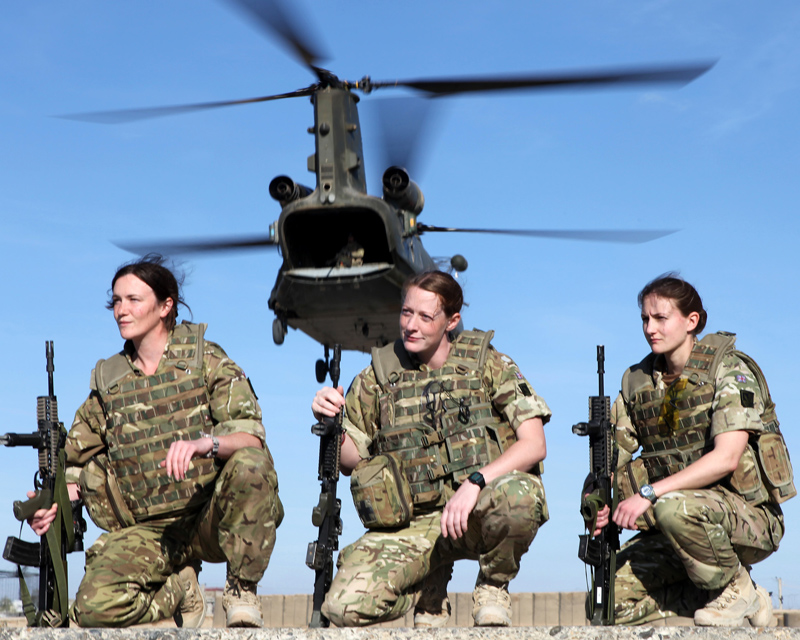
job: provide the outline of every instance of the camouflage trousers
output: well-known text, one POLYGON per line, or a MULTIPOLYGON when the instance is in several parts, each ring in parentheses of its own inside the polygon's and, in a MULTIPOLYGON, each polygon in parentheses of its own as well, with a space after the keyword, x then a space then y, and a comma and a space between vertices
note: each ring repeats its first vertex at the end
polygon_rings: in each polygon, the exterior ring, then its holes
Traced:
POLYGON ((617 556, 617 569, 615 579, 615 623, 623 625, 640 624, 675 615, 691 617, 716 594, 712 591, 724 587, 730 582, 741 564, 750 565, 765 559, 777 549, 784 532, 783 517, 779 508, 769 505, 753 507, 737 494, 721 487, 708 490, 677 491, 661 496, 654 507, 654 515, 659 531, 640 533, 625 544, 617 556))
POLYGON ((527 551, 539 528, 549 518, 541 477, 515 471, 492 480, 481 491, 476 505, 468 521, 468 531, 460 538, 455 540, 441 536, 441 511, 414 517, 409 525, 401 528, 369 531, 356 542, 342 550, 338 558, 338 570, 322 608, 322 613, 337 626, 363 626, 402 617, 413 605, 417 591, 426 577, 441 566, 459 559, 478 560, 481 580, 498 586, 506 584, 518 574, 522 555, 527 551))
POLYGON ((182 566, 191 561, 227 562, 231 574, 242 579, 257 582, 266 570, 275 542, 276 530, 283 516, 283 509, 279 499, 277 479, 272 458, 267 449, 245 448, 237 451, 226 461, 217 480, 210 500, 200 513, 191 516, 141 523, 101 535, 86 553, 86 570, 70 612, 72 621, 82 627, 125 627, 140 623, 150 623, 173 616, 184 595, 184 589, 176 573, 182 566))

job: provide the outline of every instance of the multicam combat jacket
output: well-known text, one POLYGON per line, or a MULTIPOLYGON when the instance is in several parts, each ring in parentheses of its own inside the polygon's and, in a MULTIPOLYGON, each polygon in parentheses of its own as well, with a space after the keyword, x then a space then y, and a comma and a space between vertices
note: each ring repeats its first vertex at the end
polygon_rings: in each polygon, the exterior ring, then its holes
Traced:
POLYGON ((526 420, 538 417, 547 422, 552 414, 543 399, 538 396, 511 359, 487 344, 492 334, 465 330, 453 344, 447 361, 441 369, 432 370, 426 365, 416 363, 399 342, 384 348, 399 351, 401 371, 395 372, 396 386, 382 389, 376 370, 377 353, 373 353, 373 363, 356 377, 346 397, 346 415, 343 426, 356 445, 362 458, 398 449, 415 500, 415 512, 441 507, 457 487, 456 481, 496 457, 489 451, 481 451, 480 442, 500 441, 501 447, 514 441, 513 432, 526 420), (481 370, 469 373, 469 351, 479 349, 483 341, 485 362, 481 370), (469 412, 458 410, 462 400, 469 412), (481 435, 484 430, 492 431, 494 437, 481 435), (421 447, 417 455, 414 448, 417 444, 421 447), (428 417, 432 409, 436 418, 428 417), (388 440, 383 435, 392 432, 388 440), (459 429, 459 418, 464 421, 459 429))
POLYGON ((677 472, 696 461, 714 447, 714 437, 723 433, 742 430, 750 433, 750 441, 735 472, 721 481, 753 504, 759 504, 771 499, 778 503, 794 494, 791 467, 771 400, 762 390, 759 379, 762 374, 756 365, 747 366, 748 357, 733 350, 735 335, 726 333, 710 334, 695 345, 683 372, 670 386, 664 382, 666 364, 663 356, 651 354, 624 373, 621 392, 611 411, 620 450, 618 465, 623 483, 628 478, 638 477, 635 484, 652 483, 677 472), (646 479, 641 478, 642 470, 634 468, 636 462, 643 463, 646 479), (631 467, 632 457, 641 447, 641 454, 631 467))
MULTIPOLYGON (((265 433, 257 400, 244 373, 217 344, 202 339, 205 326, 183 323, 172 332, 156 374, 148 377, 132 363, 133 347, 128 340, 122 352, 107 361, 101 361, 92 375, 92 392, 76 414, 66 445, 68 482, 80 482, 83 468, 96 474, 98 467, 113 478, 112 488, 104 487, 123 526, 144 519, 169 517, 198 508, 207 500, 209 487, 219 470, 213 460, 197 459, 192 461, 186 481, 182 484, 166 477, 166 471, 159 466, 174 439, 196 439, 204 432, 217 436, 244 433, 255 435, 265 446, 265 433), (115 371, 114 379, 107 384, 98 383, 111 362, 115 371), (195 353, 194 344, 202 348, 202 355, 195 353)), ((110 521, 104 504, 93 505, 86 501, 93 519, 103 528, 116 528, 119 522, 110 521)))

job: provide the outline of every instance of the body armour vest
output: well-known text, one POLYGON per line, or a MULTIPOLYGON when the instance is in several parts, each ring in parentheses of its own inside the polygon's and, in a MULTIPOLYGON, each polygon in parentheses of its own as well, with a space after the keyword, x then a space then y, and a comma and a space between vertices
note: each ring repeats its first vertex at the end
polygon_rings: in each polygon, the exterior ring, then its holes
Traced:
POLYGON ((493 332, 462 331, 451 346, 450 354, 441 369, 417 371, 400 341, 372 351, 372 365, 382 392, 379 396, 380 428, 374 440, 375 454, 391 453, 399 458, 413 497, 415 514, 442 506, 461 481, 496 458, 517 440, 514 431, 495 410, 483 382, 483 370, 493 332))
MULTIPOLYGON (((765 378, 759 367, 749 356, 733 349, 735 342, 735 334, 720 332, 706 336, 695 344, 680 377, 665 389, 656 389, 652 378, 655 355, 651 354, 638 365, 628 370, 623 377, 622 388, 623 398, 642 447, 641 457, 651 483, 678 472, 712 449, 714 444, 710 437, 711 407, 715 394, 716 374, 724 356, 732 352, 747 364, 758 382, 764 404, 761 419, 765 429, 764 433, 753 433, 737 468, 723 483, 754 505, 769 500, 777 504, 795 495, 791 465, 765 378)), ((754 406, 752 396, 749 406, 754 406)))
POLYGON ((167 476, 166 469, 160 465, 173 441, 197 439, 204 432, 209 432, 214 425, 209 408, 209 399, 203 374, 203 336, 206 325, 183 323, 176 326, 170 336, 166 356, 157 373, 151 376, 135 376, 123 353, 98 362, 93 375, 93 387, 99 395, 106 419, 106 435, 109 472, 113 473, 127 507, 136 521, 191 512, 206 504, 218 471, 213 459, 196 458, 191 461, 185 478, 179 481, 167 476))

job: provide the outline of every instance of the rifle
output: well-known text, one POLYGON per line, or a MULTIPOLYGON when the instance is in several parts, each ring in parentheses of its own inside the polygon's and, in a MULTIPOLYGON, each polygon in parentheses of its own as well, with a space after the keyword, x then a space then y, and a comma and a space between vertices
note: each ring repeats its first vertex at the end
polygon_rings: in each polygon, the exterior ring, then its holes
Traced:
POLYGON ((604 345, 597 345, 597 354, 599 385, 599 395, 589 397, 589 421, 573 425, 572 432, 580 436, 589 436, 590 452, 590 470, 583 488, 581 510, 589 532, 580 536, 578 557, 589 566, 592 573, 592 586, 587 603, 587 616, 593 625, 614 625, 614 582, 616 567, 616 553, 619 549, 619 529, 612 520, 596 538, 592 537, 598 511, 607 505, 612 514, 616 505, 616 491, 614 483, 614 475, 618 454, 613 425, 610 421, 610 398, 604 394, 604 345))
POLYGON ((65 459, 64 446, 67 434, 62 423, 58 419, 57 401, 53 385, 53 341, 46 341, 46 352, 48 380, 48 395, 37 397, 37 431, 29 434, 8 433, 0 437, 0 444, 8 447, 27 446, 38 449, 39 468, 34 476, 35 497, 25 501, 15 501, 13 505, 14 516, 22 523, 40 509, 49 509, 55 501, 58 505, 57 516, 40 542, 31 543, 12 536, 8 537, 2 557, 20 566, 39 566, 38 610, 33 603, 20 567, 18 571, 23 610, 30 626, 57 627, 68 626, 67 552, 83 551, 83 537, 86 527, 81 511, 82 502, 70 503, 64 473, 65 459))
MULTIPOLYGON (((316 541, 309 543, 305 564, 315 571, 312 617, 309 626, 313 628, 328 627, 331 622, 321 614, 321 608, 326 594, 332 582, 334 569, 333 552, 338 550, 338 537, 342 533, 341 500, 337 498, 337 484, 339 476, 341 445, 343 431, 342 426, 344 408, 333 418, 326 418, 311 427, 312 433, 321 437, 318 470, 318 479, 322 482, 318 505, 314 507, 312 514, 312 524, 320 529, 316 541)), ((330 368, 330 374, 333 387, 337 389, 340 373, 341 345, 337 344, 334 348, 330 368)))

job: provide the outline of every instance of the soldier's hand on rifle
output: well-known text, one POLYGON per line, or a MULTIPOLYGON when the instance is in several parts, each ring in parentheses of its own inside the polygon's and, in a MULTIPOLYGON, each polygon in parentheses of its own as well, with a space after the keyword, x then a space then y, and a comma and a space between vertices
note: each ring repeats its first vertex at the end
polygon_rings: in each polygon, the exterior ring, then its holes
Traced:
MULTIPOLYGON (((54 502, 49 509, 39 509, 27 521, 36 535, 42 536, 47 532, 51 523, 55 520, 58 505, 54 502)), ((74 483, 68 483, 67 487, 70 499, 73 501, 77 500, 81 497, 80 486, 74 483)), ((33 491, 28 491, 26 496, 30 499, 34 498, 37 494, 33 491)))
POLYGON ((605 527, 609 524, 610 518, 610 509, 608 505, 604 505, 602 509, 597 512, 596 527, 592 534, 594 536, 599 535, 605 527))
MULTIPOLYGON (((58 503, 53 503, 49 509, 40 509, 36 511, 32 517, 28 519, 28 523, 36 535, 43 536, 48 530, 51 523, 55 520, 57 512, 58 503)), ((36 492, 32 491, 28 491, 27 496, 30 500, 36 496, 36 492)))
POLYGON ((345 403, 344 390, 341 385, 335 389, 330 387, 324 387, 317 392, 312 403, 312 411, 316 419, 320 421, 325 417, 334 417, 340 412, 345 403))

